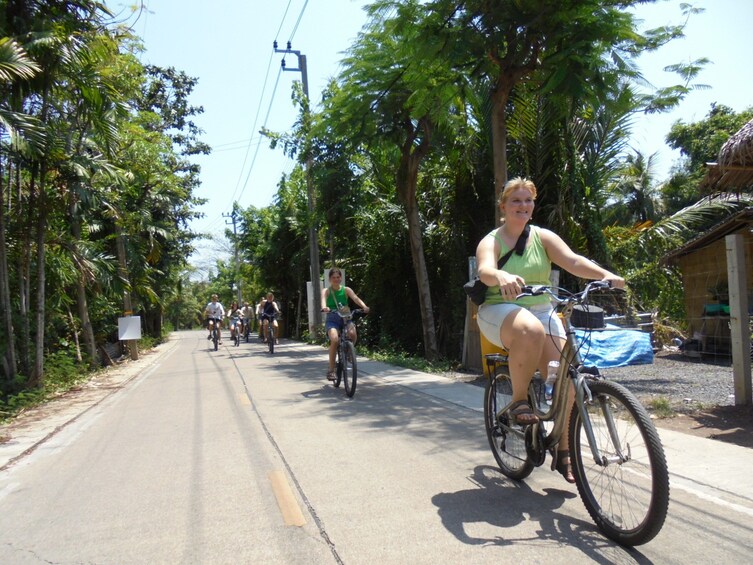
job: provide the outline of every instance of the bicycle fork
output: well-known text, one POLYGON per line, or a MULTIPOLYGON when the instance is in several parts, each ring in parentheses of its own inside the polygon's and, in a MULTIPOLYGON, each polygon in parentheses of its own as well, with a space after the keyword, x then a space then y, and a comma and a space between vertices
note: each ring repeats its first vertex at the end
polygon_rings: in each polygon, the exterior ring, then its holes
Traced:
POLYGON ((582 374, 578 374, 575 381, 576 395, 576 404, 594 461, 598 465, 604 467, 614 464, 622 464, 630 460, 629 445, 627 453, 623 453, 615 420, 608 403, 608 398, 598 397, 598 405, 603 415, 610 438, 616 454, 609 458, 601 453, 597 444, 593 426, 586 406, 594 403, 593 396, 585 378, 582 374))

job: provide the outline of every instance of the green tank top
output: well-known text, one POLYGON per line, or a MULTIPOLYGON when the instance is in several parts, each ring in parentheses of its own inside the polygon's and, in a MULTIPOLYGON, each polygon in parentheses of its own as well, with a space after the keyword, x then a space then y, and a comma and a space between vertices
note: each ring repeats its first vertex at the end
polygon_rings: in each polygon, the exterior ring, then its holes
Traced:
MULTIPOLYGON (((527 285, 551 285, 549 278, 551 273, 551 262, 541 241, 539 227, 530 225, 529 241, 522 256, 513 253, 506 263, 502 268, 506 272, 520 276, 524 279, 527 285)), ((523 306, 530 306, 549 303, 548 295, 525 297, 515 301, 505 301, 499 291, 499 286, 488 287, 485 304, 513 303, 523 306)), ((499 259, 510 250, 498 234, 498 230, 494 229, 489 235, 493 237, 499 242, 500 248, 499 259)))
POLYGON ((339 290, 335 290, 331 287, 329 287, 329 291, 327 296, 326 305, 332 310, 336 310, 340 306, 347 306, 348 302, 347 300, 346 287, 342 285, 339 290))

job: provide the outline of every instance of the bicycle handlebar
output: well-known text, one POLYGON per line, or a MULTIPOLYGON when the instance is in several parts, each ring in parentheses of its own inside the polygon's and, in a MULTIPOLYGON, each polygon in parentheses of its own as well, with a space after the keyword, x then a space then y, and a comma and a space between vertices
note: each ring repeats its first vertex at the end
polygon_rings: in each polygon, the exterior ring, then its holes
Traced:
MULTIPOLYGON (((339 310, 330 310, 327 312, 336 312, 340 317, 344 318, 348 318, 355 319, 356 317, 365 316, 367 313, 362 309, 353 309, 345 313, 344 313, 339 310)), ((321 312, 326 312, 323 308, 321 312)))
POLYGON ((535 286, 526 285, 521 288, 521 293, 516 297, 519 298, 526 296, 538 296, 544 294, 549 294, 557 303, 562 304, 568 302, 584 302, 587 298, 589 293, 594 290, 609 289, 613 288, 610 281, 595 280, 587 283, 584 289, 577 293, 571 293, 561 288, 544 285, 533 285, 535 286), (568 296, 563 298, 554 292, 554 289, 567 292, 568 296))

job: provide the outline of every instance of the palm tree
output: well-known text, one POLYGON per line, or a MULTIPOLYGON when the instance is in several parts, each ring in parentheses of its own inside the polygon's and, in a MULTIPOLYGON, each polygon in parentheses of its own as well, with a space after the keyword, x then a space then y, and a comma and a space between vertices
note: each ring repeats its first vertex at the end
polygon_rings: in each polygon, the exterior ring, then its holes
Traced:
MULTIPOLYGON (((0 102, 0 132, 3 144, 8 144, 3 149, 10 159, 10 154, 36 147, 45 139, 36 119, 24 113, 12 110, 8 103, 13 83, 32 78, 39 70, 39 66, 30 59, 25 51, 14 41, 9 38, 0 38, 0 91, 2 95, 0 102)), ((7 342, 5 348, 5 362, 0 364, 0 368, 5 368, 5 376, 8 381, 14 381, 17 371, 17 364, 15 352, 15 334, 12 317, 6 235, 6 211, 4 191, 5 182, 0 182, 0 200, 3 204, 0 208, 0 310, 2 310, 2 325, 7 342)), ((3 167, 0 163, 0 173, 3 167)))
POLYGON ((645 158, 643 153, 635 149, 633 154, 627 155, 623 165, 617 174, 616 179, 610 187, 611 198, 606 208, 606 218, 608 222, 615 223, 622 225, 642 224, 656 221, 659 216, 660 198, 660 191, 654 182, 657 152, 645 158))

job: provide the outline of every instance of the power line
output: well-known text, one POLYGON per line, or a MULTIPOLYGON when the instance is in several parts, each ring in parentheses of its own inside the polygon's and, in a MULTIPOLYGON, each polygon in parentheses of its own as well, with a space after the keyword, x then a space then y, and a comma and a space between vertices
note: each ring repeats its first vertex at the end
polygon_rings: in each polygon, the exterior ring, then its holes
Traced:
MULTIPOLYGON (((225 210, 232 208, 234 202, 240 199, 244 191, 254 165, 259 149, 262 137, 256 138, 258 141, 252 162, 242 188, 236 199, 246 166, 251 147, 255 139, 252 134, 248 141, 242 164, 236 184, 230 199, 229 204, 225 206, 225 210)), ((270 69, 271 69, 274 52, 271 52, 268 64, 256 114, 251 130, 253 132, 257 131, 258 118, 262 108, 264 96, 269 80, 270 69)), ((283 26, 289 10, 292 0, 289 0, 277 31, 278 36, 283 26)), ((264 128, 266 125, 266 121, 271 111, 271 104, 275 98, 277 83, 279 83, 280 72, 278 72, 278 78, 271 99, 270 106, 265 119, 264 128)), ((209 225, 208 230, 215 228, 219 222, 224 218, 220 215, 215 218, 209 225)))
POLYGON ((292 43, 292 41, 300 23, 308 3, 308 0, 306 0, 302 8, 298 18, 294 27, 288 40, 288 43, 292 43))
MULTIPOLYGON (((261 143, 261 136, 258 144, 257 142, 256 150, 250 167, 249 168, 247 176, 242 188, 238 196, 238 201, 245 191, 257 157, 261 143)), ((275 98, 276 91, 279 84, 279 80, 283 69, 279 69, 277 77, 268 109, 264 121, 263 127, 266 128, 267 124, 275 98)))
MULTIPOLYGON (((226 210, 232 207, 234 202, 240 201, 248 185, 262 142, 263 136, 249 138, 239 175, 229 203, 225 208, 226 210), (241 183, 248 159, 253 141, 257 140, 255 151, 242 185, 241 183)), ((256 132, 259 117, 268 83, 271 66, 274 55, 274 50, 270 56, 257 111, 251 131, 256 132)), ((270 101, 262 127, 266 127, 276 95, 282 70, 280 69, 273 89, 270 101)), ((301 22, 309 1, 305 0, 292 31, 289 42, 293 39, 301 22)), ((289 0, 277 31, 275 37, 279 36, 293 0, 289 0)), ((214 228, 223 218, 219 216, 209 224, 209 229, 214 228)))

